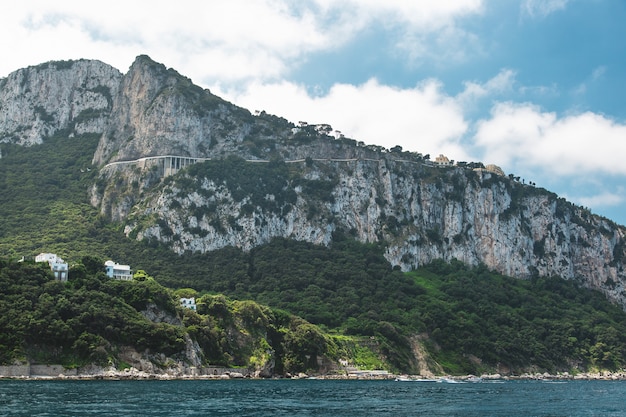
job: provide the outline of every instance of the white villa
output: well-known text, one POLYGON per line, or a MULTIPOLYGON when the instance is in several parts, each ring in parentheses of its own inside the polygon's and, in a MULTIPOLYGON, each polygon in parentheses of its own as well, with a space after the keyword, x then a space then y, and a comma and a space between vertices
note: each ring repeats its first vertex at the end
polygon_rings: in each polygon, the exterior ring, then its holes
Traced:
POLYGON ((196 309, 196 305, 195 298, 193 297, 189 298, 180 298, 180 303, 182 307, 190 309, 195 311, 196 309))
POLYGON ((109 260, 105 262, 106 275, 110 278, 121 280, 132 280, 133 278, 131 269, 129 265, 122 265, 112 261, 113 260, 109 260))
POLYGON ((65 282, 68 280, 69 274, 68 264, 61 258, 55 254, 49 253, 41 253, 35 257, 35 262, 47 262, 49 265, 56 279, 60 281, 65 282))

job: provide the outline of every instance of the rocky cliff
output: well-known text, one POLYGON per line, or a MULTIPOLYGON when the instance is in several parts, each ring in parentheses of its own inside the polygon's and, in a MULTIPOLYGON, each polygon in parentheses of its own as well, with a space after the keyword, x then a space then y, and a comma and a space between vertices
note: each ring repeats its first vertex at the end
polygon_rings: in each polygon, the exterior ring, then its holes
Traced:
POLYGON ((228 246, 239 247, 248 250, 279 236, 328 245, 336 232, 348 234, 363 242, 386 242, 386 259, 405 270, 439 259, 457 259, 471 265, 483 264, 504 274, 522 278, 553 275, 579 280, 584 285, 604 291, 610 299, 625 305, 624 280, 624 228, 573 205, 544 190, 521 184, 492 173, 461 168, 438 168, 386 157, 379 161, 367 160, 295 162, 261 169, 260 164, 235 160, 220 164, 218 173, 211 169, 190 169, 144 194, 141 202, 127 205, 130 210, 124 216, 127 235, 139 239, 154 239, 168 243, 178 253, 190 250, 204 252, 228 246), (246 194, 241 192, 243 177, 237 182, 235 172, 250 176, 262 174, 257 180, 248 181, 246 194), (280 179, 278 184, 267 184, 269 178, 280 179))
POLYGON ((557 275, 603 291, 610 299, 626 307, 625 228, 571 204, 549 192, 477 167, 436 167, 418 154, 388 150, 347 139, 330 137, 330 126, 294 125, 283 119, 263 112, 254 115, 196 86, 188 79, 145 56, 139 56, 125 75, 98 61, 55 62, 20 70, 0 81, 0 141, 33 145, 56 133, 79 137, 84 133, 102 134, 93 162, 100 168, 100 177, 91 190, 91 202, 111 219, 124 223, 127 236, 136 239, 152 239, 167 244, 176 252, 209 251, 231 245, 247 250, 279 236, 329 245, 337 232, 365 242, 386 242, 386 259, 406 270, 439 258, 449 260, 455 258, 472 265, 482 263, 502 273, 522 278, 538 275, 557 275), (167 155, 184 158, 153 158, 167 155))
POLYGON ((113 104, 112 96, 117 92, 123 75, 114 68, 99 61, 81 60, 52 62, 19 70, 0 80, 0 142, 10 142, 28 146, 41 143, 43 139, 61 132, 67 135, 78 135, 86 133, 102 133, 108 124, 110 111, 113 104))

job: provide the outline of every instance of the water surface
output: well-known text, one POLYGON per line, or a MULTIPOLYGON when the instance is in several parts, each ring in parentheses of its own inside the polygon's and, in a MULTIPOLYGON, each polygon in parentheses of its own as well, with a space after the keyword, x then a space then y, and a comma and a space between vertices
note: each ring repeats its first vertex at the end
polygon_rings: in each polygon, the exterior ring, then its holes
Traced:
POLYGON ((336 416, 544 416, 626 416, 626 381, 579 381, 557 382, 527 381, 498 381, 456 384, 427 382, 301 380, 153 381, 44 381, 0 380, 0 416, 336 416))

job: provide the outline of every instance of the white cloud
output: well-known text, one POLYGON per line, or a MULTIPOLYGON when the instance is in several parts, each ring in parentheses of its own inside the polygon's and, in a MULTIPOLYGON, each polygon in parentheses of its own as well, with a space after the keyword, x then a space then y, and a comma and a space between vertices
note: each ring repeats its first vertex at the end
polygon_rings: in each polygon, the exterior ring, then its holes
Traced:
POLYGON ((625 201, 624 194, 624 190, 622 189, 619 191, 614 193, 610 192, 604 192, 592 196, 580 197, 574 197, 570 200, 585 207, 593 207, 597 208, 602 207, 612 207, 622 205, 625 201))
POLYGON ((592 80, 595 81, 602 78, 605 74, 607 69, 606 66, 597 66, 593 71, 591 77, 592 80))
POLYGON ((465 106, 470 105, 477 100, 491 96, 491 97, 511 92, 514 88, 516 72, 509 69, 503 69, 494 77, 482 84, 474 81, 466 81, 464 84, 464 89, 456 98, 459 102, 465 106))
POLYGON ((101 9, 88 3, 67 1, 51 2, 29 2, 17 5, 0 18, 0 26, 10 35, 12 56, 4 65, 0 64, 0 71, 7 72, 29 64, 35 64, 51 59, 63 59, 95 56, 125 71, 136 55, 144 53, 197 79, 216 77, 226 80, 238 78, 270 78, 284 74, 286 68, 307 52, 329 47, 335 42, 336 31, 323 29, 315 16, 308 12, 293 15, 283 1, 257 1, 231 0, 227 2, 153 1, 149 3, 113 0, 101 9), (15 66, 17 61, 17 68, 6 68, 7 63, 15 66))
POLYGON ((521 4, 521 8, 522 14, 524 14, 534 18, 536 17, 540 18, 544 18, 550 14, 563 9, 567 6, 569 0, 524 0, 521 4))
POLYGON ((555 82, 550 85, 522 86, 519 89, 519 93, 525 97, 537 99, 541 100, 547 98, 551 98, 558 97, 561 93, 559 88, 555 82))
POLYGON ((439 65, 448 65, 452 62, 462 62, 477 54, 482 54, 479 38, 473 33, 463 29, 457 24, 456 20, 467 16, 483 13, 483 0, 457 0, 422 2, 411 2, 399 0, 381 2, 376 0, 369 0, 358 4, 363 3, 372 16, 371 21, 388 26, 390 21, 401 28, 394 44, 397 54, 401 54, 411 65, 418 66, 425 61, 439 65))
POLYGON ((313 97, 303 87, 287 82, 272 84, 252 84, 244 91, 225 91, 218 93, 239 105, 254 110, 262 110, 285 117, 293 122, 304 121, 311 123, 328 123, 348 137, 370 144, 376 144, 389 148, 399 144, 406 150, 432 154, 444 153, 455 159, 464 159, 468 157, 459 142, 469 127, 464 119, 462 109, 453 98, 446 96, 441 90, 440 84, 431 79, 409 89, 401 89, 379 84, 378 80, 372 79, 361 85, 335 84, 325 96, 313 97))
POLYGON ((582 96, 586 94, 587 92, 587 84, 585 83, 581 83, 572 90, 572 95, 577 96, 582 96))
POLYGON ((451 25, 435 31, 421 31, 412 27, 398 37, 394 46, 396 55, 402 55, 405 61, 413 67, 418 67, 426 62, 441 68, 445 68, 452 64, 463 63, 479 55, 484 56, 480 40, 476 35, 459 27, 451 25))
POLYGON ((505 166, 527 166, 556 175, 583 175, 587 173, 626 174, 626 166, 623 162, 623 155, 626 155, 626 126, 596 113, 588 112, 559 118, 555 113, 543 112, 537 107, 530 104, 498 103, 492 110, 490 119, 478 122, 474 143, 484 149, 485 158, 505 166))
MULTIPOLYGON (((146 54, 218 93, 223 89, 237 104, 253 109, 260 108, 293 120, 308 119, 313 122, 329 122, 355 139, 390 147, 399 144, 405 148, 427 153, 443 152, 460 159, 466 157, 458 142, 467 129, 462 110, 454 98, 446 96, 435 81, 425 81, 414 88, 400 89, 382 85, 374 80, 358 86, 337 83, 325 96, 311 98, 302 87, 280 80, 315 52, 332 50, 343 46, 364 31, 376 27, 396 33, 399 39, 420 40, 412 45, 398 41, 396 47, 404 53, 419 43, 415 58, 446 54, 433 54, 432 50, 460 50, 464 48, 446 48, 446 42, 463 43, 461 39, 473 37, 455 25, 456 19, 482 12, 483 0, 451 0, 443 2, 410 2, 403 0, 313 0, 298 2, 287 0, 239 0, 200 2, 185 0, 177 2, 154 0, 149 3, 112 0, 101 8, 76 0, 45 1, 34 0, 15 4, 0 16, 0 30, 6 30, 0 45, 11 57, 0 61, 0 74, 4 75, 19 68, 55 59, 93 58, 106 62, 125 72, 137 55, 146 54)), ((452 60, 455 52, 445 56, 452 60)))
POLYGON ((125 72, 136 55, 145 54, 189 76, 197 82, 233 81, 254 79, 277 80, 306 60, 311 52, 331 50, 342 46, 369 27, 398 28, 413 33, 433 32, 443 27, 452 28, 455 18, 480 11, 483 0, 457 0, 442 2, 410 2, 399 0, 381 2, 372 0, 316 0, 297 2, 282 0, 177 1, 154 0, 150 2, 111 0, 103 7, 94 7, 92 3, 73 0, 48 1, 34 0, 15 3, 0 14, 0 47, 10 55, 0 62, 0 77, 19 68, 55 59, 96 58, 108 63, 125 72))
POLYGON ((606 66, 599 66, 594 68, 588 79, 572 89, 571 94, 575 96, 582 96, 587 93, 588 89, 593 88, 594 84, 602 80, 607 70, 606 66))
MULTIPOLYGON (((412 88, 394 88, 372 79, 360 85, 336 84, 324 93, 315 95, 309 93, 316 86, 303 86, 287 81, 289 75, 317 53, 341 50, 363 34, 382 33, 389 44, 385 53, 407 66, 418 66, 425 61, 441 68, 481 56, 489 46, 477 35, 484 32, 479 20, 466 27, 467 18, 480 16, 490 3, 484 0, 415 1, 405 0, 239 0, 217 1, 171 0, 135 1, 110 0, 101 7, 80 0, 33 0, 13 3, 0 12, 0 49, 5 52, 0 63, 0 78, 19 68, 51 60, 86 58, 99 59, 125 72, 137 55, 145 54, 245 108, 264 110, 295 121, 304 120, 313 123, 329 123, 351 138, 388 147, 400 145, 405 149, 435 155, 443 153, 456 160, 479 160, 496 163, 507 171, 568 176, 602 173, 626 175, 626 125, 592 112, 561 116, 527 103, 500 103, 493 107, 491 116, 474 124, 468 119, 483 111, 489 100, 523 96, 525 100, 539 102, 565 94, 552 80, 540 79, 533 81, 547 85, 518 85, 515 70, 506 68, 487 81, 466 81, 462 92, 453 97, 445 93, 438 80, 424 80, 412 88)), ((571 0, 520 0, 520 16, 539 20, 566 8, 571 0)), ((608 73, 607 67, 595 62, 586 81, 568 90, 570 94, 583 95, 608 73)), ((599 193, 585 200, 590 206, 618 201, 615 193, 599 193)))
POLYGON ((315 3, 328 13, 346 13, 353 16, 362 24, 374 21, 387 22, 404 22, 413 27, 422 31, 431 31, 449 25, 452 20, 457 17, 482 11, 483 5, 483 0, 451 0, 436 2, 432 1, 428 2, 419 1, 391 0, 382 1, 378 0, 315 0, 315 3))

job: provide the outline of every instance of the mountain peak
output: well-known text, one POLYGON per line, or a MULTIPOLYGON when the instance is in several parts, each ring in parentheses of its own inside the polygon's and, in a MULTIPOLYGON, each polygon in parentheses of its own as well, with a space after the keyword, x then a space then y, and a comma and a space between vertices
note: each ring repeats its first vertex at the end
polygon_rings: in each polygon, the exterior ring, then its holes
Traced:
POLYGON ((12 72, 0 85, 0 142, 16 143, 27 146, 40 143, 46 138, 63 131, 67 135, 73 134, 100 133, 104 130, 108 113, 112 105, 112 97, 118 86, 121 79, 120 71, 98 60, 78 60, 76 61, 52 61, 12 72))
POLYGON ((138 55, 135 59, 131 65, 127 74, 126 75, 128 76, 133 73, 138 72, 147 72, 155 77, 165 77, 169 76, 180 77, 184 78, 176 71, 172 69, 167 69, 164 64, 157 62, 152 59, 147 55, 138 55))

